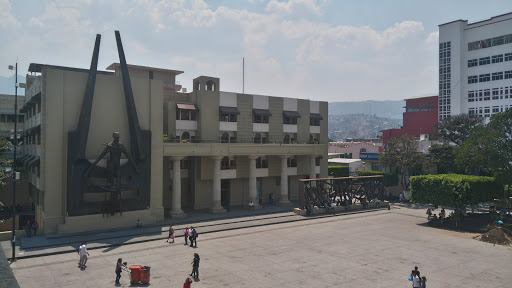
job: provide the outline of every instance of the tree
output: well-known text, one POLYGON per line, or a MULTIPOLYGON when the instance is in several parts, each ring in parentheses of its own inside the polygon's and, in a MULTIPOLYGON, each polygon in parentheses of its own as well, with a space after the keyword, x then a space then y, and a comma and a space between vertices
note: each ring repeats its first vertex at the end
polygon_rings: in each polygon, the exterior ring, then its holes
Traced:
POLYGON ((6 183, 6 179, 12 176, 12 174, 7 172, 5 168, 13 166, 12 165, 12 160, 9 159, 5 157, 5 153, 10 151, 12 147, 12 144, 4 137, 0 137, 0 187, 3 187, 6 183))
POLYGON ((403 191, 409 191, 409 177, 421 173, 426 162, 426 158, 424 154, 417 152, 418 148, 418 143, 414 137, 405 134, 404 136, 392 138, 386 145, 385 151, 379 158, 380 164, 383 166, 393 167, 397 168, 400 176, 403 191))
POLYGON ((459 114, 461 115, 456 115, 442 121, 437 124, 434 131, 432 135, 433 138, 437 138, 441 140, 452 142, 458 145, 462 143, 467 140, 473 128, 479 126, 483 126, 483 118, 471 115, 465 114, 459 114))
POLYGON ((453 173, 457 172, 457 167, 455 164, 455 147, 447 143, 443 144, 433 144, 429 149, 432 163, 436 165, 438 174, 444 174, 453 173))

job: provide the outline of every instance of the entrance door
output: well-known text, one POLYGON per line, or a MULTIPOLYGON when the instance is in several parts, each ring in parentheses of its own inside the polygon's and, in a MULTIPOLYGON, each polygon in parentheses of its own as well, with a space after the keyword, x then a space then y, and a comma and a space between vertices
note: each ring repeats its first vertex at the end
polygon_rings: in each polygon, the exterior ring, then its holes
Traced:
POLYGON ((230 201, 230 179, 221 179, 221 203, 223 206, 227 206, 227 205, 230 201))

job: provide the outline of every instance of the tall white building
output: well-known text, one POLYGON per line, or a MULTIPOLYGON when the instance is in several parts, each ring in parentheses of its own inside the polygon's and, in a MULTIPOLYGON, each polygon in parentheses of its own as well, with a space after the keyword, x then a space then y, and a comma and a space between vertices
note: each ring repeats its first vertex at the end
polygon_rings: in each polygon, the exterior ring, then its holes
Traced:
POLYGON ((466 20, 458 20, 439 25, 439 121, 448 118, 452 115, 466 113, 488 118, 493 114, 505 111, 512 108, 512 12, 494 17, 487 20, 471 23, 466 20))

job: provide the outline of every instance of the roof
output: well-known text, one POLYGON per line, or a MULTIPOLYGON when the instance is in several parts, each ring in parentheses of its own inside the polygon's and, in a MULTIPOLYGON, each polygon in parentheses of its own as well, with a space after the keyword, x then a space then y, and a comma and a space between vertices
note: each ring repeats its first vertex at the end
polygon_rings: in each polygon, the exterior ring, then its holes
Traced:
MULTIPOLYGON (((90 69, 77 68, 62 66, 44 64, 34 63, 30 63, 28 71, 31 72, 41 73, 44 68, 69 71, 80 72, 84 72, 88 73, 90 69)), ((99 71, 98 69, 97 74, 113 75, 113 72, 105 71, 99 71)))
MULTIPOLYGON (((145 66, 135 65, 129 64, 127 65, 129 69, 136 69, 161 72, 177 75, 184 73, 184 71, 174 70, 161 68, 145 66)), ((116 70, 120 68, 120 63, 115 62, 110 65, 105 69, 109 70, 116 70)))

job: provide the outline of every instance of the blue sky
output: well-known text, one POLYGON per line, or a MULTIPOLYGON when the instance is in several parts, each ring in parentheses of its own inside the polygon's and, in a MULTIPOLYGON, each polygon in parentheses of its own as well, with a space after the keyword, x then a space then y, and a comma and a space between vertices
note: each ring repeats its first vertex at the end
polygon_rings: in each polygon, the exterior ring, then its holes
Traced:
MULTIPOLYGON (((396 1, 276 0, 164 0, 160 1, 140 0, 58 0, 52 1, 0 0, 0 67, 6 67, 19 59, 20 74, 24 75, 31 62, 74 67, 88 68, 96 34, 102 34, 99 68, 104 70, 109 64, 119 61, 115 44, 114 30, 120 30, 128 63, 186 71, 177 78, 184 87, 191 88, 192 79, 201 75, 219 77, 221 91, 242 92, 242 58, 246 57, 246 93, 329 101, 394 100, 437 93, 437 61, 438 25, 458 19, 476 21, 512 11, 512 1, 422 1, 418 0, 396 1)), ((10 70, 0 69, 0 76, 13 76, 10 70)))

